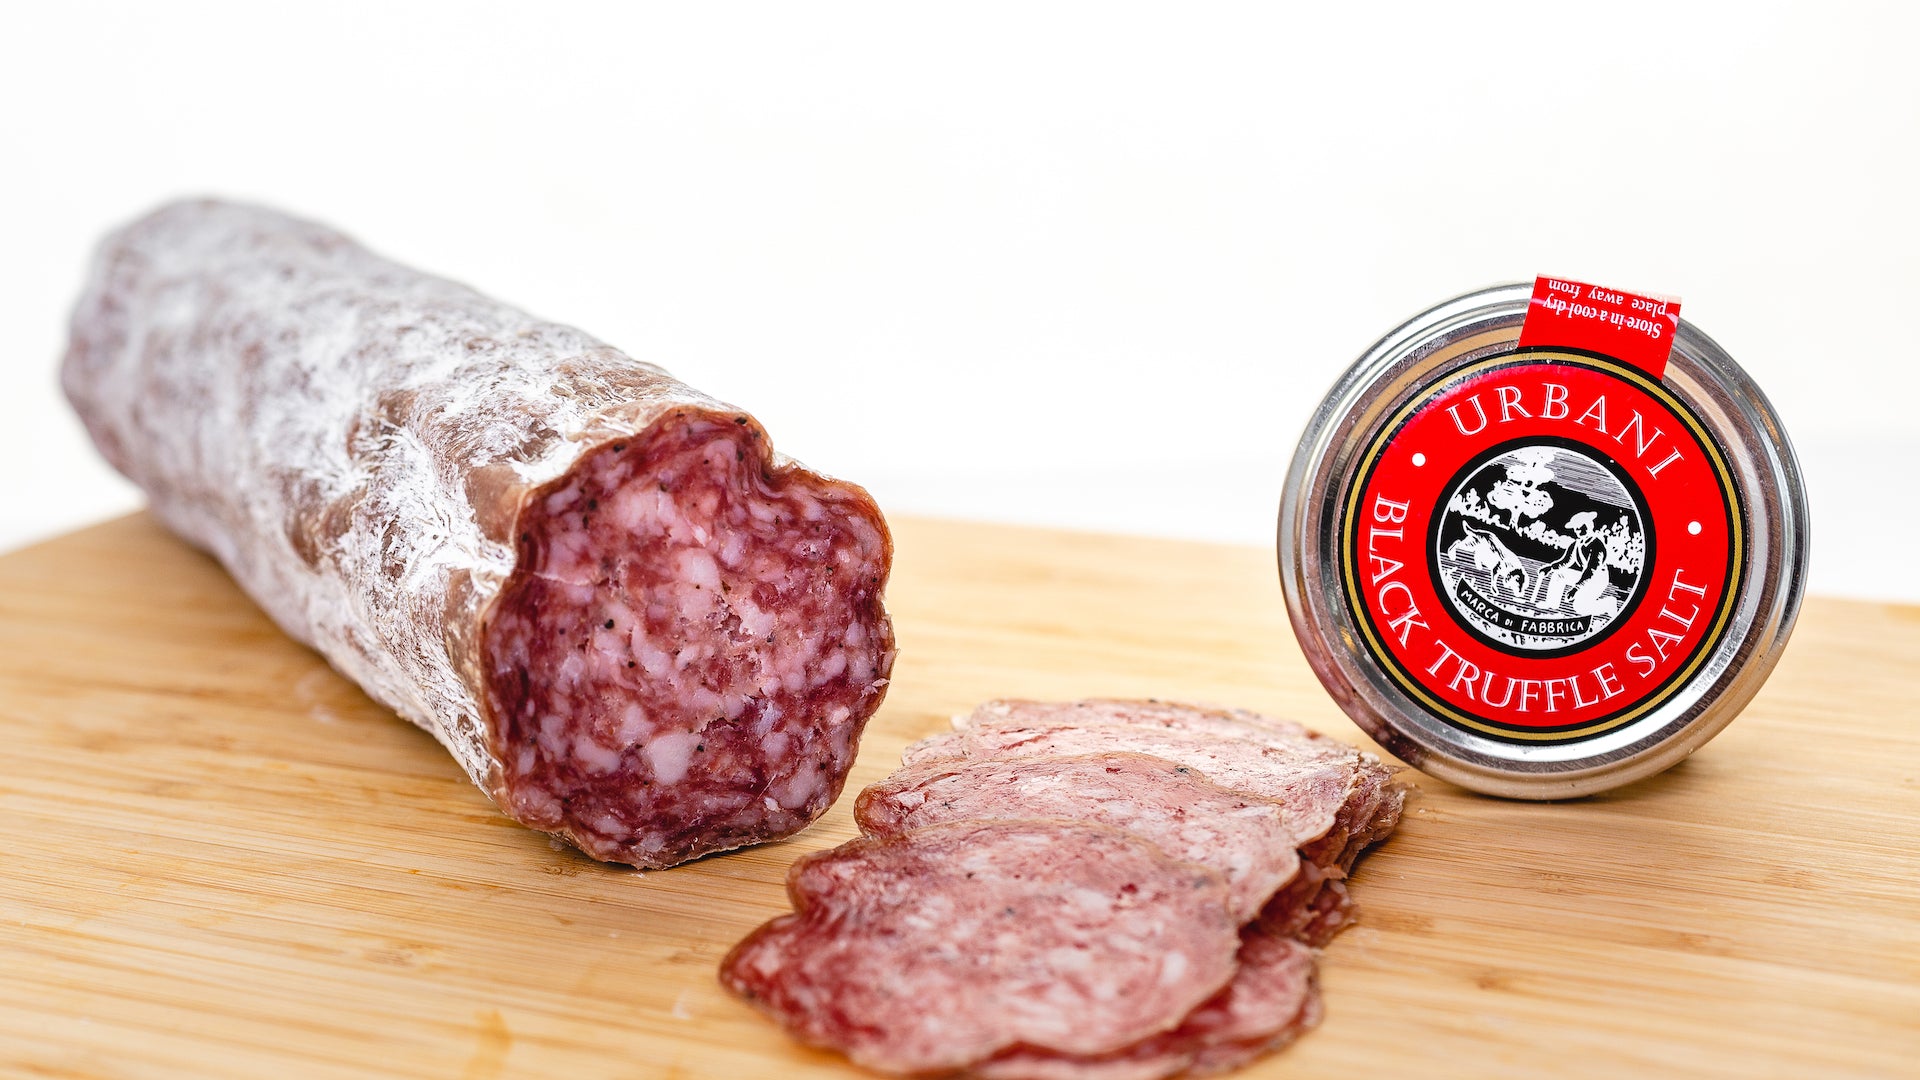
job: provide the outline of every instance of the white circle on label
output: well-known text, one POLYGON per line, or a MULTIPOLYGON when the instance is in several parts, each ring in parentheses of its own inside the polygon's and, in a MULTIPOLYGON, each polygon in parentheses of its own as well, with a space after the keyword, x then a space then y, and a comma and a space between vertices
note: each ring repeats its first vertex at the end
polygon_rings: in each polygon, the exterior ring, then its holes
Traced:
POLYGON ((1416 467, 1422 467, 1426 462, 1426 456, 1422 453, 1417 452, 1412 455, 1411 462, 1416 467))
POLYGON ((1702 524, 1698 521, 1691 521, 1687 528, 1690 535, 1699 535, 1702 531, 1702 524))
POLYGON ((1431 528, 1432 557, 1441 598, 1465 629, 1492 647, 1516 655, 1568 652, 1599 636, 1635 606, 1647 580, 1644 572, 1650 544, 1640 502, 1621 473, 1593 451, 1564 441, 1531 443, 1522 440, 1471 463, 1455 477, 1431 528))

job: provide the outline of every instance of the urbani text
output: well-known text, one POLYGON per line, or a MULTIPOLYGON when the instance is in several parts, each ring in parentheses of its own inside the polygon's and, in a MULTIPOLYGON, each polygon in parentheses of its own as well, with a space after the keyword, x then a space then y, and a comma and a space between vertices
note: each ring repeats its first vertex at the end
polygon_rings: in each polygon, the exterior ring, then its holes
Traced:
POLYGON ((1591 432, 1611 439, 1622 447, 1621 458, 1629 457, 1644 468, 1649 477, 1657 479, 1662 471, 1684 458, 1681 450, 1668 444, 1663 447, 1664 429, 1650 425, 1638 410, 1614 409, 1610 420, 1609 400, 1603 392, 1589 401, 1571 402, 1569 387, 1548 381, 1530 389, 1508 384, 1497 385, 1485 391, 1475 391, 1467 400, 1448 406, 1447 412, 1460 434, 1474 437, 1492 425, 1502 425, 1525 419, 1564 421, 1589 437, 1591 432), (1630 412, 1630 418, 1618 415, 1621 411, 1630 412), (1575 404, 1585 405, 1576 415, 1575 404))

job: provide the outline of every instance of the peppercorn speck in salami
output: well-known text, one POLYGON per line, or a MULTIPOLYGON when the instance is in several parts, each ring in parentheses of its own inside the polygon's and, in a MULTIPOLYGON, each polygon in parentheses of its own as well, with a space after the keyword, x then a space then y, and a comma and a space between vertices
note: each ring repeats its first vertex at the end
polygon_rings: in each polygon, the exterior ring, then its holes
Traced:
POLYGON ((541 321, 456 284, 390 263, 330 229, 259 208, 200 200, 169 205, 107 238, 74 314, 62 385, 105 457, 146 491, 156 518, 218 559, 275 621, 382 702, 434 734, 510 817, 569 839, 594 857, 654 867, 797 832, 838 796, 864 725, 882 699, 894 653, 882 600, 892 554, 887 526, 867 493, 778 456, 752 418, 572 328, 541 321))

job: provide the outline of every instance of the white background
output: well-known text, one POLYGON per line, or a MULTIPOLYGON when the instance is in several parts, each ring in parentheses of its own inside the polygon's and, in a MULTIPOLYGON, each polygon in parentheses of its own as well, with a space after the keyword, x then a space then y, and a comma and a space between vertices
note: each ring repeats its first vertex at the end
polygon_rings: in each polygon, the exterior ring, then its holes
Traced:
POLYGON ((1285 464, 1308 412, 1350 359, 1407 315, 1466 289, 1547 272, 1683 297, 1685 315, 1729 349, 1770 394, 1802 454, 1814 506, 1814 591, 1918 599, 1914 324, 1920 309, 1920 67, 1912 6, 1640 3, 1257 5, 489 5, 29 4, 7 13, 0 58, 0 547, 19 545, 138 505, 138 494, 99 463, 54 388, 65 317, 96 236, 166 197, 207 192, 268 202, 339 225, 379 250, 594 333, 760 415, 784 450, 870 487, 888 510, 1269 543, 1285 464))

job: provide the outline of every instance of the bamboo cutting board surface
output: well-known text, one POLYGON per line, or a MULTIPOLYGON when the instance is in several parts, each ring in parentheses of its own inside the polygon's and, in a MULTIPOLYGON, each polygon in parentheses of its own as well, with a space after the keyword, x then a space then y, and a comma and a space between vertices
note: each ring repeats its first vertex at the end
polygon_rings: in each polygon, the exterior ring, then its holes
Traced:
MULTIPOLYGON (((849 838, 851 793, 894 768, 904 746, 985 697, 1165 696, 1257 708, 1361 740, 1318 687, 1290 638, 1269 551, 917 520, 896 521, 899 555, 891 595, 902 651, 888 701, 871 725, 846 795, 818 825, 793 840, 654 873, 602 867, 500 817, 432 739, 381 709, 274 628, 214 565, 136 514, 0 559, 0 1073, 117 1077, 821 1077, 853 1074, 838 1057, 799 1048, 716 985, 715 966, 734 940, 785 908, 782 873, 794 857, 849 838)), ((1620 792, 1567 804, 1490 801, 1425 778, 1398 835, 1362 863, 1353 885, 1363 920, 1324 953, 1325 1025, 1246 1074, 1284 1077, 1626 1075, 1916 1075, 1920 1061, 1920 608, 1813 600, 1776 675, 1742 718, 1686 765, 1620 792)))

